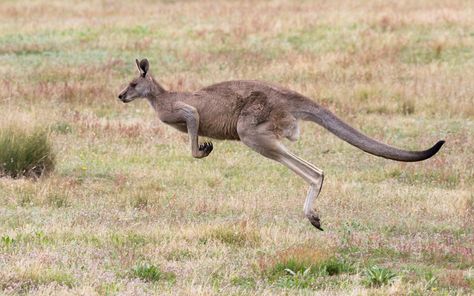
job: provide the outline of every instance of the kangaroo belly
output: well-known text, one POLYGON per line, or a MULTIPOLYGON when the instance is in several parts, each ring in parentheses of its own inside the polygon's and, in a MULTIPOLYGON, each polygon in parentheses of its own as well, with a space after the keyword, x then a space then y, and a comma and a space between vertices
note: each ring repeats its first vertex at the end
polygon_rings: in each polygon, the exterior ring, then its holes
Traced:
POLYGON ((230 116, 219 116, 210 120, 204 120, 200 121, 199 131, 199 135, 207 137, 216 139, 239 140, 239 137, 237 131, 237 119, 230 116))
MULTIPOLYGON (((211 122, 201 121, 199 126, 198 135, 216 139, 225 140, 225 139, 230 140, 240 140, 237 131, 237 125, 236 121, 228 121, 220 120, 211 122)), ((172 123, 174 124, 167 123, 172 127, 182 132, 186 133, 188 132, 187 128, 186 123, 172 123)))

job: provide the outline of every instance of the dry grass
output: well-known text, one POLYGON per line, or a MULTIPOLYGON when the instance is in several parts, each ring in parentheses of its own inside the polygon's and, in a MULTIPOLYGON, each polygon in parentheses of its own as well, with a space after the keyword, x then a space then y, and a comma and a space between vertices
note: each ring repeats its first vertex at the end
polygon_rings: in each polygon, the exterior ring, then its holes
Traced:
POLYGON ((54 173, 38 180, 0 178, 0 288, 5 294, 160 295, 281 295, 294 294, 344 295, 469 294, 473 288, 474 142, 474 6, 467 0, 447 1, 204 1, 35 1, 3 1, 0 5, 0 127, 15 123, 29 127, 49 125, 57 163, 54 173), (185 136, 158 122, 150 107, 144 101, 125 105, 114 99, 119 90, 135 75, 134 58, 148 56, 154 76, 169 90, 193 90, 211 83, 232 79, 261 79, 281 84, 310 96, 371 136, 400 147, 415 149, 427 147, 443 137, 447 142, 437 157, 422 163, 408 164, 392 162, 364 154, 316 126, 303 122, 300 142, 288 144, 294 152, 326 171, 325 187, 317 203, 326 232, 316 232, 301 214, 307 185, 282 166, 264 159, 235 142, 215 142, 215 151, 205 160, 191 159, 185 136), (391 270, 398 276, 388 285, 370 288, 364 285, 364 272, 374 266, 391 270), (315 269, 270 274, 292 260, 315 269), (333 275, 321 271, 338 265, 346 271, 333 275), (161 274, 173 275, 172 280, 156 280, 161 274))

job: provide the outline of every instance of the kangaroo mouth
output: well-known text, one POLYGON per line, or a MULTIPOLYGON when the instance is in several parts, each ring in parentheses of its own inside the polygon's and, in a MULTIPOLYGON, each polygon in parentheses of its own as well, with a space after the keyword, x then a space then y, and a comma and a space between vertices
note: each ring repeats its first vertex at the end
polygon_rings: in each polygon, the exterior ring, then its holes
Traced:
POLYGON ((123 103, 127 103, 131 101, 132 100, 127 99, 127 93, 125 90, 123 91, 118 95, 118 99, 122 101, 123 103))
POLYGON ((124 103, 128 103, 132 101, 134 99, 127 99, 126 96, 122 95, 120 95, 119 94, 118 99, 124 103))

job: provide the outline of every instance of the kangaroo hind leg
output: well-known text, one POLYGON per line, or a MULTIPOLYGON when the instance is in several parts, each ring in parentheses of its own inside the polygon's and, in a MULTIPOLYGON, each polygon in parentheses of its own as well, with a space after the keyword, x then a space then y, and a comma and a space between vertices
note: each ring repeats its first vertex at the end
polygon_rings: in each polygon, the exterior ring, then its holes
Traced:
POLYGON ((280 138, 290 136, 295 131, 296 119, 292 122, 287 117, 277 113, 278 116, 274 116, 274 110, 264 110, 265 105, 264 98, 260 97, 260 103, 256 100, 257 105, 246 106, 248 112, 243 112, 240 117, 237 126, 237 130, 241 141, 246 145, 262 155, 279 162, 286 166, 306 181, 310 186, 304 205, 304 212, 306 216, 310 221, 312 225, 321 230, 320 220, 318 216, 311 208, 315 198, 319 195, 323 182, 324 175, 322 171, 310 163, 299 158, 293 154, 280 142, 280 138), (268 116, 262 117, 265 113, 268 116), (278 120, 283 118, 285 120, 278 120))

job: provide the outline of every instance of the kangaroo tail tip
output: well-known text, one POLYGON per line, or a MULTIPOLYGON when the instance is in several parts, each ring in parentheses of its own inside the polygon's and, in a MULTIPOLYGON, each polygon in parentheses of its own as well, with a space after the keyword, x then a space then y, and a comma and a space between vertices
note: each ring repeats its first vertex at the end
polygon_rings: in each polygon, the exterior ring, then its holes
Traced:
POLYGON ((444 145, 446 141, 445 140, 441 140, 439 141, 433 146, 437 148, 436 151, 437 151, 444 145))
POLYGON ((432 155, 430 157, 437 153, 445 143, 445 140, 441 140, 437 142, 433 147, 429 149, 429 153, 432 155))

